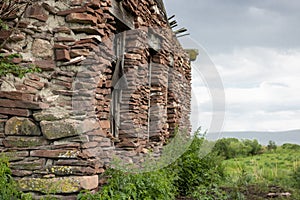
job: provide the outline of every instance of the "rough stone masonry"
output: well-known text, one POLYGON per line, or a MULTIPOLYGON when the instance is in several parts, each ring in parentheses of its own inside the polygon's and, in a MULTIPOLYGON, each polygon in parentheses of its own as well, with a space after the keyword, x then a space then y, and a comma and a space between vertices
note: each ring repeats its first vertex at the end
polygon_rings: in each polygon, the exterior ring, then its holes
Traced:
POLYGON ((35 65, 42 69, 41 73, 27 74, 23 79, 10 75, 1 78, 0 87, 0 149, 10 160, 12 172, 22 191, 31 193, 37 199, 53 189, 59 199, 76 199, 76 194, 83 189, 96 191, 103 181, 98 177, 111 165, 112 159, 118 156, 123 162, 137 164, 150 151, 159 156, 164 144, 173 137, 177 127, 190 131, 191 69, 189 56, 181 47, 169 25, 162 1, 158 0, 39 0, 29 5, 20 21, 12 15, 9 24, 18 28, 10 34, 0 29, 0 41, 8 40, 1 50, 3 54, 19 53, 23 58, 13 60, 17 65, 24 66, 35 65))

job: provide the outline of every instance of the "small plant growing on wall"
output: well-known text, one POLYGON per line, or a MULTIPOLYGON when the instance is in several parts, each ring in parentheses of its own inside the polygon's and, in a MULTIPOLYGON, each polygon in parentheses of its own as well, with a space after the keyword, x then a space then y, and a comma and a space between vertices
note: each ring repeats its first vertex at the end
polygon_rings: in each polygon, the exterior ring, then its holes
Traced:
POLYGON ((2 77, 8 74, 12 74, 19 77, 19 78, 23 78, 26 73, 27 73, 41 72, 41 69, 33 65, 29 65, 28 67, 23 67, 13 63, 13 59, 16 58, 21 58, 21 55, 19 54, 11 54, 7 56, 3 55, 5 54, 0 54, 0 77, 2 77))
MULTIPOLYGON (((9 38, 11 34, 18 29, 20 20, 24 14, 27 8, 31 4, 30 0, 23 1, 22 5, 19 0, 5 0, 0 3, 0 42, 1 40, 0 47, 0 52, 2 51, 9 38), (11 21, 15 20, 17 19, 13 26, 11 25, 11 21)), ((5 76, 8 74, 12 74, 17 77, 22 78, 27 73, 41 72, 41 70, 34 65, 30 65, 22 66, 14 63, 14 59, 18 59, 22 58, 20 54, 14 53, 0 53, 0 74, 0 78, 5 76)))

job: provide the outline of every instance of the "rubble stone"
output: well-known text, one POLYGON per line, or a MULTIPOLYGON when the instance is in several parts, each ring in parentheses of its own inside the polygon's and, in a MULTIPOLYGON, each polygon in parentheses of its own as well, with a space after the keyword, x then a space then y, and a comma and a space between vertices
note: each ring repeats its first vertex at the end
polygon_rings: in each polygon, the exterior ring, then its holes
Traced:
POLYGON ((5 134, 7 135, 18 136, 16 135, 23 136, 40 136, 41 134, 39 127, 31 120, 28 118, 17 117, 13 117, 6 122, 5 130, 5 134))

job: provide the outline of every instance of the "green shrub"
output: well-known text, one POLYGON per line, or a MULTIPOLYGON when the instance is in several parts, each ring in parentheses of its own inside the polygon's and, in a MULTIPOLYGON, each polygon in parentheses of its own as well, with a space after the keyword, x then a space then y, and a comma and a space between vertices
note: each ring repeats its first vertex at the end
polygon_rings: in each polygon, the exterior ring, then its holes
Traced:
POLYGON ((0 198, 1 200, 20 199, 21 197, 21 191, 20 193, 17 189, 17 186, 14 180, 11 175, 11 171, 9 167, 9 164, 8 159, 2 156, 0 158, 0 198))
POLYGON ((292 150, 300 150, 300 145, 294 144, 286 143, 281 146, 283 148, 281 149, 292 150))
POLYGON ((152 172, 142 173, 133 174, 111 169, 106 172, 105 175, 112 177, 108 180, 108 184, 104 186, 100 192, 96 194, 84 193, 79 194, 78 197, 79 200, 95 200, 93 199, 102 200, 140 200, 140 199, 147 200, 157 199, 166 200, 171 200, 175 199, 176 193, 176 189, 174 185, 174 177, 170 173, 165 170, 161 170, 152 172))
POLYGON ((224 176, 224 169, 221 163, 222 159, 214 153, 210 153, 203 158, 200 154, 205 142, 207 142, 197 134, 195 134, 191 143, 186 152, 173 163, 166 167, 160 170, 144 173, 133 174, 111 169, 106 172, 105 176, 110 177, 108 180, 108 184, 103 187, 100 192, 93 194, 88 192, 84 192, 78 195, 78 200, 120 200, 127 200, 144 199, 142 200, 153 199, 167 200, 175 199, 176 195, 193 197, 195 199, 227 199, 225 192, 218 186, 224 176))
POLYGON ((300 167, 296 168, 296 169, 293 175, 292 175, 294 182, 295 187, 298 189, 300 189, 300 167))
POLYGON ((270 140, 267 146, 267 149, 270 151, 276 151, 277 147, 276 143, 274 141, 270 140))
MULTIPOLYGON (((170 167, 177 175, 178 179, 175 183, 175 187, 176 186, 180 195, 185 196, 189 196, 193 193, 195 197, 195 189, 198 188, 204 188, 202 187, 210 188, 219 182, 224 176, 224 169, 221 163, 221 159, 213 153, 209 153, 208 155, 203 158, 200 157, 199 153, 204 140, 205 139, 201 138, 196 134, 193 139, 193 141, 187 151, 174 163, 170 167)), ((199 190, 199 195, 201 193, 199 190)))

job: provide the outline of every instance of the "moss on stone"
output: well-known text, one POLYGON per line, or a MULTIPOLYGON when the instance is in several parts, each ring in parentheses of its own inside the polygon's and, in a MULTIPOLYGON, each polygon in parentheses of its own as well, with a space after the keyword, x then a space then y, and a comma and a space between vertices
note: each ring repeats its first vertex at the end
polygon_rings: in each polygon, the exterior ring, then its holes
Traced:
POLYGON ((11 136, 13 137, 7 137, 3 142, 6 147, 22 147, 20 148, 27 147, 34 147, 41 146, 47 144, 47 142, 44 138, 40 137, 15 137, 11 136))
POLYGON ((5 129, 5 134, 8 135, 28 136, 40 136, 41 134, 41 132, 38 126, 28 118, 17 117, 13 117, 6 122, 5 129))
POLYGON ((53 178, 49 179, 35 178, 25 178, 18 180, 18 184, 21 190, 26 192, 30 191, 35 192, 40 192, 46 194, 53 194, 68 193, 72 193, 79 192, 81 188, 80 185, 80 180, 75 177, 65 177, 63 178, 53 178))

